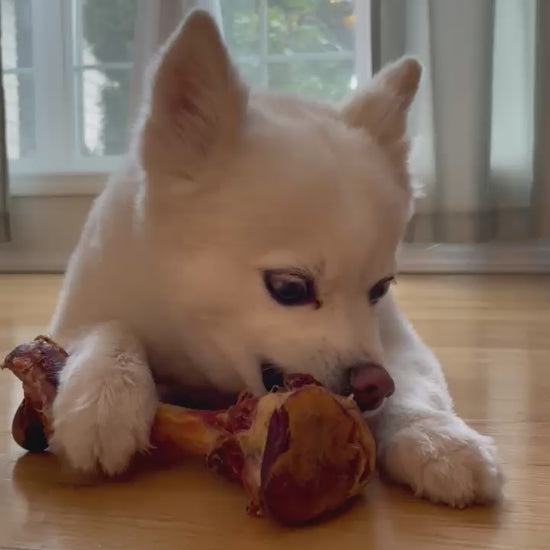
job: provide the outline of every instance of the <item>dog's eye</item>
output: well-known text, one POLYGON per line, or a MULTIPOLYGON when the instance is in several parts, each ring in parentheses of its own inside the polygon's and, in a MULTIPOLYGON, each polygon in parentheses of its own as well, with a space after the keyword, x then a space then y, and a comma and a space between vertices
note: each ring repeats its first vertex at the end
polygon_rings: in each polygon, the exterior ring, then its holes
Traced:
POLYGON ((390 285, 394 278, 395 277, 391 276, 383 279, 377 282, 370 290, 368 295, 370 304, 374 305, 380 301, 384 297, 388 291, 390 285))
POLYGON ((273 299, 282 305, 289 306, 299 306, 317 302, 315 287, 313 280, 303 275, 294 273, 275 270, 269 270, 264 273, 264 282, 266 287, 273 299))

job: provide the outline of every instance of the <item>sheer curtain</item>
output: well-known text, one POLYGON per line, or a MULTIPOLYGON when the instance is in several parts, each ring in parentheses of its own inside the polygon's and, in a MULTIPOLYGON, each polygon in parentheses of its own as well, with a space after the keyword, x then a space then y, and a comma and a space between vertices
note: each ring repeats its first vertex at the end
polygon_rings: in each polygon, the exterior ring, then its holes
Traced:
MULTIPOLYGON (((8 198, 9 192, 6 146, 5 121, 5 115, 4 94, 2 82, 0 80, 0 243, 9 241, 10 237, 10 230, 8 204, 8 198)), ((2 73, 2 54, 0 45, 0 76, 2 73)), ((0 22, 1 20, 1 6, 0 8, 0 22)))
POLYGON ((409 229, 408 240, 414 242, 453 243, 503 243, 535 241, 549 236, 547 221, 550 215, 547 171, 541 171, 541 155, 536 155, 548 131, 536 125, 546 107, 541 100, 536 106, 537 88, 548 79, 548 68, 537 61, 545 34, 542 24, 543 10, 548 20, 548 3, 544 1, 474 0, 372 0, 374 68, 404 53, 416 54, 425 65, 425 76, 418 102, 410 117, 413 142, 411 166, 420 189, 417 210, 409 229))
POLYGON ((536 68, 537 82, 535 100, 536 115, 535 120, 535 164, 534 175, 535 187, 533 195, 535 204, 540 205, 536 212, 535 222, 541 237, 550 241, 550 102, 550 69, 548 61, 550 57, 550 2, 539 0, 537 12, 537 61, 536 68))
MULTIPOLYGON (((329 73, 318 72, 308 50, 284 46, 273 55, 274 83, 282 61, 303 69, 280 88, 307 94, 311 81, 323 86, 324 99, 333 99, 363 83, 365 74, 406 53, 419 56, 425 68, 421 89, 410 117, 410 128, 412 141, 411 168, 418 195, 416 211, 407 233, 402 266, 411 270, 476 271, 550 271, 550 146, 550 68, 546 60, 550 58, 550 1, 543 0, 355 0, 355 16, 345 18, 355 22, 355 50, 337 71, 329 73), (333 98, 325 89, 328 83, 337 88, 333 98), (304 72, 312 76, 302 90, 304 72)), ((135 120, 143 88, 143 76, 156 50, 187 12, 194 7, 208 8, 219 20, 225 4, 215 0, 137 0, 139 5, 135 59, 136 67, 131 106, 135 120)), ((266 44, 256 37, 251 42, 253 49, 239 61, 243 76, 254 84, 273 84, 265 70, 259 77, 246 74, 252 54, 266 54, 266 44)), ((272 7, 277 3, 252 3, 249 9, 253 11, 260 5, 272 7)), ((330 56, 348 54, 331 51, 330 56)))

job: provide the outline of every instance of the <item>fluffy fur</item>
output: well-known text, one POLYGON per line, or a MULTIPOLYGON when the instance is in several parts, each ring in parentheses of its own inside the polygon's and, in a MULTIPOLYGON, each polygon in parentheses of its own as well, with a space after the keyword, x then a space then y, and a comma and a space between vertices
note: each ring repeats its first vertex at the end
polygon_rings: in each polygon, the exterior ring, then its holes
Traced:
POLYGON ((310 373, 336 391, 342 391, 349 366, 366 360, 383 363, 396 382, 397 390, 378 417, 381 466, 396 480, 410 485, 417 494, 458 507, 499 497, 501 477, 493 442, 475 432, 455 415, 439 364, 399 311, 390 292, 376 307, 369 304, 366 293, 379 280, 395 272, 395 254, 411 210, 411 189, 407 171, 406 114, 418 86, 420 67, 414 59, 403 59, 380 73, 368 88, 340 110, 291 97, 249 92, 236 74, 213 20, 205 13, 195 12, 180 26, 159 55, 135 141, 124 168, 112 178, 94 206, 72 258, 50 333, 72 351, 54 408, 55 447, 75 468, 87 471, 99 468, 112 475, 124 470, 134 453, 146 449, 159 386, 163 385, 191 397, 211 392, 232 393, 247 387, 258 393, 264 392, 259 363, 268 359, 286 370, 310 373), (280 268, 301 270, 314 278, 321 307, 284 307, 274 301, 265 288, 262 271, 280 268))

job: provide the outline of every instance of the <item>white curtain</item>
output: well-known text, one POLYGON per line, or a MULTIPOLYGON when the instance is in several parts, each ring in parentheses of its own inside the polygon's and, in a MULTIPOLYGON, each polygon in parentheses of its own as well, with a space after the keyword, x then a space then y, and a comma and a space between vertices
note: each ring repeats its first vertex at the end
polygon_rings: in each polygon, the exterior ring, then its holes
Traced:
MULTIPOLYGON (((5 110, 3 85, 0 80, 0 243, 6 242, 10 240, 10 229, 8 203, 9 201, 9 186, 7 160, 6 145, 5 110)), ((0 76, 2 73, 2 54, 0 45, 0 76)), ((1 21, 1 12, 0 19, 1 21)))
POLYGON ((548 99, 550 95, 550 69, 548 60, 550 59, 550 2, 543 0, 539 0, 537 7, 537 49, 535 111, 535 157, 534 180, 535 184, 532 195, 534 204, 538 205, 535 211, 534 222, 538 231, 538 235, 546 240, 550 240, 550 103, 548 99))
POLYGON ((545 205, 534 199, 540 178, 535 177, 536 126, 535 93, 540 76, 537 72, 537 10, 546 2, 533 0, 373 0, 373 63, 375 68, 405 53, 416 54, 424 63, 425 73, 419 100, 410 116, 413 141, 411 166, 416 182, 423 188, 407 238, 412 241, 431 242, 468 242, 511 241, 543 236, 542 224, 534 220, 545 220, 550 214, 546 200, 546 214, 536 214, 545 205))
MULTIPOLYGON (((546 62, 550 53, 550 0, 370 0, 371 45, 373 70, 406 53, 416 54, 424 63, 425 73, 418 99, 411 114, 410 123, 413 144, 411 166, 420 195, 407 237, 408 241, 462 243, 499 241, 509 242, 550 236, 550 157, 547 153, 550 142, 550 110, 543 99, 550 93, 550 71, 546 62)), ((135 120, 143 93, 146 70, 157 50, 189 10, 196 7, 207 9, 221 22, 221 2, 217 0, 138 0, 139 7, 136 34, 135 73, 131 101, 131 117, 135 120)), ((370 3, 356 0, 356 16, 370 3)), ((359 46, 370 34, 357 28, 359 46)))

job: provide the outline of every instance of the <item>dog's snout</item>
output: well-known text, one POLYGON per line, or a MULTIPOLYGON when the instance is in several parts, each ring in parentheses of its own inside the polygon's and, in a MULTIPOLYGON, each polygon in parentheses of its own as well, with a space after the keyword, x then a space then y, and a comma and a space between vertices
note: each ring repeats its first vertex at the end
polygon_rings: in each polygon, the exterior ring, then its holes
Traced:
POLYGON ((374 363, 362 363, 353 366, 349 370, 349 388, 355 400, 361 411, 366 411, 373 410, 379 407, 385 398, 391 396, 395 390, 395 385, 393 379, 381 365, 374 363))

